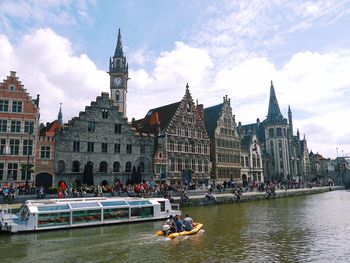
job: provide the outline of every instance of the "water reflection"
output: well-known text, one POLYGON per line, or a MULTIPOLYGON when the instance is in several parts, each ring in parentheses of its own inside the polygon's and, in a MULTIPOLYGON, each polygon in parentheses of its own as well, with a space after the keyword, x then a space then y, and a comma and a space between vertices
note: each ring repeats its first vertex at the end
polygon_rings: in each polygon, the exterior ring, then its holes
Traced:
POLYGON ((197 235, 177 238, 173 240, 155 237, 154 233, 159 229, 161 222, 150 222, 146 223, 75 229, 15 235, 0 235, 0 254, 3 262, 32 262, 41 261, 60 262, 188 262, 342 262, 350 260, 350 255, 348 251, 348 241, 350 237, 350 191, 336 191, 327 193, 309 196, 228 205, 186 208, 183 212, 204 224, 204 228, 197 235))

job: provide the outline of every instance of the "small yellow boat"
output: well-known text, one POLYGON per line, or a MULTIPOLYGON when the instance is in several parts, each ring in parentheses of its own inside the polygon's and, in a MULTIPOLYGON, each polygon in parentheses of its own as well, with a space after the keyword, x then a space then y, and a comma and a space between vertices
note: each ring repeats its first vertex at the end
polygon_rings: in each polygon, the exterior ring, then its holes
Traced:
MULTIPOLYGON (((172 239, 173 238, 180 236, 193 235, 199 232, 200 228, 201 230, 203 226, 203 224, 199 223, 194 223, 194 226, 192 230, 188 231, 178 232, 169 234, 167 237, 172 239)), ((164 236, 165 234, 165 232, 160 230, 161 231, 156 232, 156 236, 164 236)))

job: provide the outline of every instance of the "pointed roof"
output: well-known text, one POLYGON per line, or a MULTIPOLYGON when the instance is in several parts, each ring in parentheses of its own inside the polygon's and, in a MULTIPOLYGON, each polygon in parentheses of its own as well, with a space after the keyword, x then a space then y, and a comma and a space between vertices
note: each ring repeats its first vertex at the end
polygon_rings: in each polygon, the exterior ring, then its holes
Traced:
POLYGON ((283 115, 281 114, 279 106, 275 92, 272 80, 271 81, 270 92, 270 96, 268 112, 267 119, 269 121, 274 121, 276 122, 283 121, 283 115))
POLYGON ((209 107, 204 109, 204 121, 205 127, 207 131, 210 138, 214 137, 215 130, 217 126, 217 122, 220 116, 220 113, 222 109, 223 103, 217 105, 209 107))
POLYGON ((62 103, 60 103, 60 107, 58 115, 58 119, 57 119, 60 124, 63 125, 63 119, 61 105, 62 107, 62 103))
POLYGON ((158 117, 160 131, 163 131, 167 126, 173 117, 181 102, 182 101, 178 102, 177 102, 163 106, 149 110, 144 119, 142 120, 136 121, 136 123, 139 123, 139 130, 143 132, 152 132, 154 128, 152 125, 151 120, 152 120, 152 116, 158 115, 157 119, 158 117))
POLYGON ((115 50, 114 57, 123 57, 123 48, 122 44, 121 33, 120 29, 118 29, 118 36, 117 45, 115 50))

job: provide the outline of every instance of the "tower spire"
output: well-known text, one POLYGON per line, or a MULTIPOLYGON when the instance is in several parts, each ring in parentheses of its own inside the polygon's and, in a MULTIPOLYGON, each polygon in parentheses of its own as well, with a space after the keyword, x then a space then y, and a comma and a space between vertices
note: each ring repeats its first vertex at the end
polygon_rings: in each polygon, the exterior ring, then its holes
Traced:
POLYGON ((271 79, 270 94, 269 105, 267 119, 270 121, 282 121, 283 119, 283 115, 281 114, 279 106, 275 92, 272 80, 271 79))
POLYGON ((60 107, 58 115, 58 121, 63 127, 63 122, 62 109, 61 110, 62 103, 60 103, 60 107))
POLYGON ((293 126, 292 113, 290 107, 290 105, 288 105, 288 118, 290 129, 290 135, 293 136, 293 126))
POLYGON ((114 57, 123 57, 123 47, 122 45, 121 32, 119 27, 118 32, 118 36, 117 45, 115 50, 114 57))

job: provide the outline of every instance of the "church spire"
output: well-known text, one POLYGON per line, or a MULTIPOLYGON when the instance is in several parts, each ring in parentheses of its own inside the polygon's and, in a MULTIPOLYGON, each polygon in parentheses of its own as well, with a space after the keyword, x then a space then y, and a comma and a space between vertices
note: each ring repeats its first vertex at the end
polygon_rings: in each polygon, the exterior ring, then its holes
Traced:
POLYGON ((118 32, 118 36, 117 45, 115 50, 114 57, 123 57, 123 47, 122 45, 121 32, 119 28, 118 32))
POLYGON ((60 107, 58 115, 58 121, 63 127, 63 122, 62 109, 61 110, 62 103, 60 103, 60 107))
POLYGON ((271 79, 270 94, 269 105, 267 119, 270 121, 282 121, 283 119, 283 115, 281 114, 279 106, 275 92, 272 80, 271 79))
POLYGON ((290 135, 293 136, 293 126, 292 113, 290 107, 290 105, 288 105, 288 118, 290 129, 290 135))

